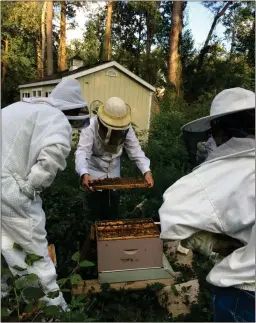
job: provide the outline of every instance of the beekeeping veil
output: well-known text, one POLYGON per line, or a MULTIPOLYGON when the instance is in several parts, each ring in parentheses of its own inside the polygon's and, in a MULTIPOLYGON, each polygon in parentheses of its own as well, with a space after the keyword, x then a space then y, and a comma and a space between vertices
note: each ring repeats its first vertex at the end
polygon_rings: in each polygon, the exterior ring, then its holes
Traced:
POLYGON ((34 104, 47 104, 64 112, 68 119, 71 124, 72 128, 81 128, 83 124, 89 116, 87 106, 87 102, 83 99, 79 82, 74 79, 67 79, 69 80, 64 80, 58 84, 48 97, 33 98, 24 98, 23 101, 34 104))
MULTIPOLYGON (((192 165, 196 166, 205 161, 208 156, 217 146, 212 136, 212 128, 211 124, 218 121, 220 117, 230 116, 243 111, 254 111, 255 107, 255 94, 251 91, 241 88, 233 88, 224 90, 217 95, 212 102, 210 111, 210 115, 193 121, 187 124, 182 127, 183 135, 186 147, 187 147, 192 165)), ((241 129, 232 129, 232 133, 241 133, 241 129)), ((228 124, 226 121, 227 126, 228 128, 228 124)))
POLYGON ((100 105, 98 112, 98 121, 99 119, 98 128, 98 134, 104 148, 106 152, 114 153, 118 153, 122 147, 129 129, 131 122, 131 113, 130 108, 121 98, 113 97, 108 99, 105 105, 100 105))

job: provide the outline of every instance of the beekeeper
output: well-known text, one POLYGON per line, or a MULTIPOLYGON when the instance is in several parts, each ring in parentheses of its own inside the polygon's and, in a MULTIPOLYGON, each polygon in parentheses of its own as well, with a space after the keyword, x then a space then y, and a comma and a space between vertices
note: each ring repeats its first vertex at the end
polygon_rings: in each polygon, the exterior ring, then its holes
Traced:
MULTIPOLYGON (((45 293, 59 290, 56 280, 57 275, 53 264, 48 254, 48 246, 45 227, 46 218, 43 210, 40 195, 43 189, 51 185, 58 171, 64 170, 66 166, 66 159, 71 149, 71 127, 67 118, 64 114, 69 115, 77 114, 86 104, 81 95, 81 90, 77 80, 68 80, 60 83, 52 92, 48 98, 28 98, 8 106, 2 110, 2 230, 2 253, 10 269, 14 275, 23 275, 29 273, 34 273, 38 275, 42 286, 45 293), (26 265, 25 258, 28 253, 43 257, 31 266, 26 265), (19 244, 24 251, 17 250, 13 248, 14 243, 19 244), (19 271, 12 267, 17 266, 25 270, 19 271)), ((51 299, 46 296, 42 299, 51 305, 58 305, 65 309, 66 304, 61 292, 58 297, 51 299)))
POLYGON ((195 132, 211 130, 216 146, 204 163, 195 168, 192 173, 180 179, 165 192, 163 204, 159 211, 161 226, 161 238, 168 240, 180 240, 182 245, 193 249, 206 255, 210 255, 212 251, 221 252, 221 248, 215 248, 218 243, 218 237, 225 235, 240 242, 240 247, 235 248, 213 267, 207 277, 207 281, 212 285, 213 292, 214 316, 216 322, 230 322, 239 321, 254 322, 255 318, 255 93, 242 88, 232 88, 220 92, 214 99, 211 106, 210 116, 196 120, 184 126, 182 131, 195 132), (185 238, 186 244, 182 242, 185 238))
POLYGON ((90 126, 82 130, 78 146, 75 155, 76 170, 82 180, 82 184, 90 193, 85 195, 85 210, 91 210, 90 214, 87 218, 90 223, 102 219, 114 219, 118 217, 119 194, 115 191, 100 191, 94 192, 89 183, 95 179, 111 178, 120 177, 120 157, 125 148, 130 160, 134 161, 151 188, 154 183, 150 168, 150 162, 142 150, 131 124, 131 112, 129 107, 124 101, 117 97, 111 97, 104 105, 102 104, 99 108, 97 116, 93 117, 90 122, 90 126))

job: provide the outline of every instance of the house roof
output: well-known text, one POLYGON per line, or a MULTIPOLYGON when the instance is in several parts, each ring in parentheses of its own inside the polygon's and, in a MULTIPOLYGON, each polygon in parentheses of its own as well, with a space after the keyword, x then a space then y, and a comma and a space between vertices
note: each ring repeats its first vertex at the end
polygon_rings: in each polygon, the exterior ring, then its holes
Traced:
POLYGON ((68 70, 61 72, 56 73, 52 75, 37 80, 31 81, 19 86, 19 89, 26 88, 33 86, 38 86, 54 84, 58 84, 61 80, 68 79, 77 78, 97 72, 111 67, 115 67, 145 87, 155 92, 155 88, 151 85, 118 63, 114 61, 109 61, 105 62, 98 63, 90 66, 83 66, 72 71, 68 70))

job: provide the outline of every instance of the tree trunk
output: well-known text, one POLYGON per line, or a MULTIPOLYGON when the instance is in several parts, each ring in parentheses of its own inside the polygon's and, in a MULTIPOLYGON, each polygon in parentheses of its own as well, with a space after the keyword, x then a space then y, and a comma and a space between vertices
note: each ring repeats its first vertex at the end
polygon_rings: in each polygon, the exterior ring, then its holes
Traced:
POLYGON ((41 43, 40 34, 38 33, 36 41, 37 58, 37 77, 38 79, 42 77, 42 71, 41 67, 42 59, 41 55, 42 53, 42 47, 41 43))
POLYGON ((42 36, 41 45, 41 60, 40 69, 41 73, 40 77, 42 78, 44 77, 45 63, 45 53, 46 35, 46 20, 47 2, 45 1, 42 8, 41 23, 41 38, 42 36))
POLYGON ((179 52, 179 41, 182 30, 182 16, 184 1, 173 1, 172 14, 172 21, 171 25, 169 42, 170 46, 169 61, 169 82, 175 87, 177 95, 180 96, 181 94, 182 69, 181 64, 179 52))
POLYGON ((148 13, 146 13, 146 25, 147 29, 146 36, 147 34, 146 43, 146 52, 148 58, 150 55, 151 49, 152 33, 152 23, 151 19, 152 19, 148 13))
POLYGON ((111 28, 112 14, 113 4, 113 0, 109 0, 107 7, 107 13, 106 26, 104 44, 104 60, 109 61, 111 56, 111 28))
POLYGON ((53 53, 52 34, 52 25, 53 7, 53 1, 51 0, 52 1, 47 1, 47 75, 49 75, 53 74, 53 53))
POLYGON ((66 1, 61 1, 61 12, 60 31, 60 39, 59 52, 58 69, 59 71, 63 71, 66 70, 67 66, 66 65, 66 10, 67 6, 66 1))
POLYGON ((214 30, 220 17, 223 16, 228 8, 232 3, 232 1, 228 1, 224 6, 217 14, 214 18, 214 19, 207 37, 203 47, 200 52, 199 57, 197 68, 197 72, 198 71, 202 68, 205 56, 207 53, 209 49, 209 46, 208 46, 212 36, 214 30))
POLYGON ((6 37, 6 39, 2 41, 4 41, 4 51, 1 61, 2 69, 1 86, 3 90, 3 88, 6 76, 7 69, 7 65, 6 62, 9 49, 9 41, 6 37))

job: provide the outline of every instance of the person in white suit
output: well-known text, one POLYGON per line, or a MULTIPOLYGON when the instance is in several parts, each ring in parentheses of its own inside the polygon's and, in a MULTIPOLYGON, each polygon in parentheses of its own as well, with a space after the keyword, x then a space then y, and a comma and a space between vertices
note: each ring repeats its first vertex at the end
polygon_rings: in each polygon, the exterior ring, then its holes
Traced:
MULTIPOLYGON (((48 98, 27 98, 22 101, 12 104, 2 110, 2 194, 1 198, 2 206, 2 253, 13 275, 22 275, 28 273, 34 273, 38 275, 41 284, 45 293, 59 290, 56 280, 56 271, 53 263, 48 254, 48 246, 45 227, 46 218, 42 206, 40 195, 43 189, 51 185, 58 171, 64 170, 66 166, 66 159, 71 149, 71 135, 72 131, 67 115, 78 115, 81 108, 85 107, 86 103, 82 97, 79 82, 75 80, 69 80, 59 83, 48 98), (25 260, 26 254, 36 254, 42 258, 29 267, 25 260), (24 251, 17 250, 13 248, 14 243, 18 244, 24 251), (21 267, 23 271, 16 270, 14 266, 21 267)), ((65 309, 67 305, 60 291, 58 297, 51 299, 46 296, 42 299, 51 305, 58 305, 65 309)))
POLYGON ((83 187, 88 191, 85 195, 84 206, 88 230, 95 221, 101 220, 118 219, 118 215, 119 195, 117 191, 94 191, 90 184, 93 180, 98 179, 120 177, 120 157, 125 149, 130 160, 134 161, 148 183, 149 187, 153 187, 154 183, 150 168, 150 161, 145 155, 141 147, 134 131, 131 125, 131 113, 130 109, 123 100, 117 97, 112 97, 107 100, 105 104, 100 106, 97 115, 90 120, 90 125, 81 131, 79 142, 75 155, 76 171, 80 176, 83 187))
POLYGON ((161 238, 167 240, 180 240, 182 245, 208 256, 213 252, 223 253, 224 258, 214 265, 207 277, 207 281, 211 284, 213 291, 214 317, 216 322, 254 322, 255 316, 255 94, 251 91, 240 88, 234 88, 222 91, 213 99, 210 115, 185 125, 182 130, 193 132, 206 131, 210 129, 216 146, 211 152, 205 162, 198 166, 188 175, 180 179, 165 192, 163 204, 159 211, 161 226, 161 238), (224 236, 236 240, 236 246, 228 251, 220 242, 224 236))

